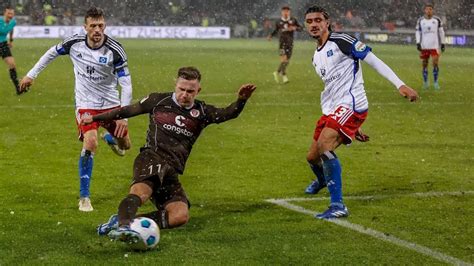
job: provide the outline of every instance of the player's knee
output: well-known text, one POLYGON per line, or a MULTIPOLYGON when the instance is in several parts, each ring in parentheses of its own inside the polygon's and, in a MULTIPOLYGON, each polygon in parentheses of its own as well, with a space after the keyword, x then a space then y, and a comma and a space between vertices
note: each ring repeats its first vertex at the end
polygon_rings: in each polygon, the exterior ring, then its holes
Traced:
POLYGON ((187 223, 188 223, 189 219, 189 213, 187 212, 182 212, 178 214, 177 214, 176 218, 175 216, 176 225, 179 226, 183 225, 187 223))
POLYGON ((169 215, 169 221, 170 227, 176 227, 181 226, 189 222, 189 212, 187 211, 176 211, 174 212, 170 212, 169 215))
POLYGON ((84 148, 87 150, 91 150, 89 151, 95 152, 98 146, 98 140, 97 136, 91 135, 84 139, 84 148))
POLYGON ((332 141, 331 141, 327 139, 320 138, 317 143, 318 151, 318 157, 320 157, 325 152, 333 150, 333 148, 332 141))

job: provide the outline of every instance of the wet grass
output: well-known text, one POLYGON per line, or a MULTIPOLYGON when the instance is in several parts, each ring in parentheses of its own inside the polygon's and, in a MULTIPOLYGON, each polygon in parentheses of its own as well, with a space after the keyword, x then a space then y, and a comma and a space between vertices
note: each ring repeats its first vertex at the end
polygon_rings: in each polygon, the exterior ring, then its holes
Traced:
MULTIPOLYGON (((121 198, 127 194, 133 160, 145 139, 147 120, 145 116, 129 120, 133 148, 124 158, 116 157, 102 142, 94 162, 92 198, 96 212, 80 213, 76 207, 78 197, 77 162, 81 145, 76 139, 73 103, 73 67, 67 57, 60 57, 42 73, 29 93, 20 97, 15 96, 6 69, 0 75, 0 264, 157 264, 432 264, 440 262, 420 254, 264 202, 268 198, 300 197, 311 176, 304 158, 310 143, 315 122, 320 115, 319 96, 322 86, 310 63, 314 48, 311 42, 298 42, 289 69, 290 84, 275 85, 271 74, 278 65, 277 44, 259 40, 202 41, 144 40, 122 40, 129 57, 136 101, 152 91, 170 91, 173 87, 173 80, 178 66, 193 65, 201 69, 203 75, 201 100, 221 106, 233 100, 240 83, 255 82, 259 89, 238 119, 206 129, 194 148, 185 173, 181 178, 192 204, 190 224, 178 229, 163 231, 159 250, 143 253, 130 252, 122 245, 95 236, 95 226, 114 213, 121 198)), ((440 76, 441 91, 421 90, 421 69, 415 46, 373 45, 374 52, 391 66, 406 83, 420 90, 421 102, 412 105, 400 97, 394 88, 367 65, 362 65, 370 104, 369 117, 363 128, 372 137, 369 143, 355 143, 350 148, 342 147, 337 151, 343 166, 344 193, 348 195, 386 195, 433 191, 473 191, 474 149, 472 117, 474 50, 449 48, 441 59, 440 76)), ((468 195, 463 197, 426 198, 422 200, 410 197, 375 201, 346 201, 352 214, 349 220, 473 263, 473 197, 468 195)), ((56 40, 17 40, 13 52, 17 61, 19 74, 23 75, 56 40)), ((327 202, 309 202, 299 204, 313 210, 323 210, 327 202)), ((148 203, 143 209, 152 210, 148 203)))

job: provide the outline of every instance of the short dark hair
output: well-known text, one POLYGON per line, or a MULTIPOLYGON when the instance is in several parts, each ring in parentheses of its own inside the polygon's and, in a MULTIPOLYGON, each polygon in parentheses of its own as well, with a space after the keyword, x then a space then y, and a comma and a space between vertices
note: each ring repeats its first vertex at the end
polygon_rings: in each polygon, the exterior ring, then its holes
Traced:
POLYGON ((86 15, 85 16, 84 21, 87 22, 87 18, 92 18, 96 19, 105 17, 105 13, 103 9, 93 6, 86 11, 86 15))
POLYGON ((181 67, 178 71, 178 78, 182 78, 188 80, 196 80, 201 81, 201 74, 197 68, 192 66, 187 66, 189 67, 181 67))
POLYGON ((426 3, 424 6, 424 8, 429 7, 434 8, 434 5, 431 3, 426 3))
POLYGON ((291 9, 288 5, 284 5, 281 9, 282 10, 291 10, 291 9))
POLYGON ((315 5, 313 5, 306 10, 305 15, 305 16, 310 13, 322 13, 324 17, 326 20, 329 19, 329 15, 326 10, 322 7, 315 5))
POLYGON ((6 10, 10 10, 14 9, 12 6, 8 5, 6 5, 3 10, 6 11, 6 10))

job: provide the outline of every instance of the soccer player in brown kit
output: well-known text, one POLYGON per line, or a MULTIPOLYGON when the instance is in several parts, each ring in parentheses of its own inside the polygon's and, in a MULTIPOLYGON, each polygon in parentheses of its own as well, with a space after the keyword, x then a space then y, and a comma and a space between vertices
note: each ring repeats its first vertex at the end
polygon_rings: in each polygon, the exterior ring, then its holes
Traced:
POLYGON ((100 236, 108 234, 110 238, 127 242, 135 242, 140 238, 139 234, 130 229, 129 225, 136 216, 138 208, 150 198, 158 210, 150 213, 142 214, 137 216, 152 218, 163 229, 176 227, 186 224, 189 218, 189 201, 178 179, 178 175, 183 173, 186 161, 191 151, 192 147, 204 128, 211 124, 224 122, 237 117, 243 109, 247 100, 257 87, 252 84, 242 85, 238 91, 238 99, 226 108, 217 108, 196 99, 195 98, 201 90, 200 84, 201 74, 195 67, 184 67, 179 69, 174 92, 164 93, 152 93, 137 103, 105 113, 93 116, 83 116, 81 123, 86 124, 98 121, 127 118, 143 114, 149 114, 150 121, 146 143, 134 162, 133 179, 129 194, 122 200, 119 206, 117 215, 112 215, 108 222, 98 226, 97 231, 100 236))
POLYGON ((294 38, 294 31, 301 31, 302 27, 297 21, 294 17, 291 17, 291 11, 289 6, 283 6, 281 9, 281 18, 276 23, 274 31, 266 38, 270 41, 272 37, 277 35, 279 32, 279 38, 280 64, 278 70, 273 73, 275 81, 279 84, 279 77, 281 74, 283 83, 288 83, 289 80, 286 74, 286 69, 289 63, 292 54, 294 38))

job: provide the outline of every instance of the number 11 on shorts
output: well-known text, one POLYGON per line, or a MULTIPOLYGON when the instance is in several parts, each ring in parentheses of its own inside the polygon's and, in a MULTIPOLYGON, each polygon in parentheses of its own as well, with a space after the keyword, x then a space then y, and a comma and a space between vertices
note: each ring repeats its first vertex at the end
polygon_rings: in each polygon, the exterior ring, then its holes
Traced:
MULTIPOLYGON (((153 164, 148 167, 148 168, 150 171, 150 175, 154 174, 153 173, 154 164, 153 166, 153 164)), ((157 172, 160 173, 161 171, 161 164, 156 164, 157 172)))

